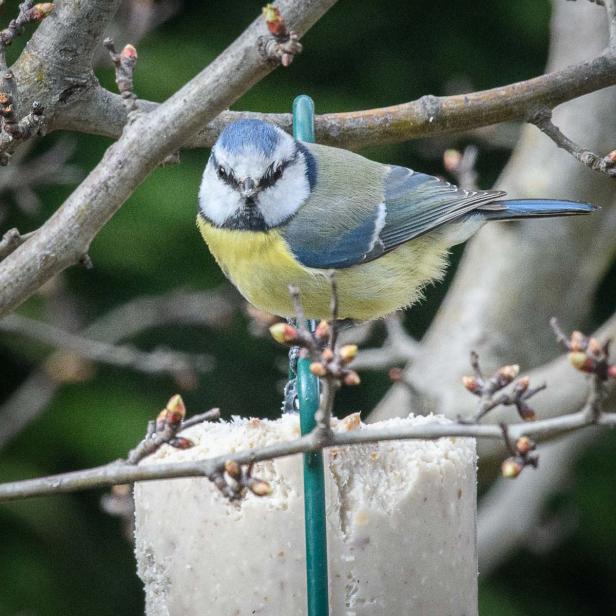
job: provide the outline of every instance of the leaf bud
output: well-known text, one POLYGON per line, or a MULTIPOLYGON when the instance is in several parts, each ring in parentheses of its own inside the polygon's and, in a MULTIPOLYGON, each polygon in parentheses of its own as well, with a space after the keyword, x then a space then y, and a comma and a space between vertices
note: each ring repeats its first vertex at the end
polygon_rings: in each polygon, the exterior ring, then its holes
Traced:
POLYGON ((358 374, 354 371, 348 371, 344 376, 343 380, 344 384, 348 386, 352 386, 359 385, 361 380, 358 374))
POLYGON ((358 346, 354 344, 345 345, 339 349, 339 353, 341 360, 345 363, 349 363, 355 359, 358 354, 358 346))
POLYGON ((525 404, 519 404, 518 407, 518 411, 521 418, 525 421, 531 422, 536 420, 536 414, 534 410, 525 404))
POLYGON ((262 480, 256 479, 252 479, 249 485, 249 488, 255 495, 260 497, 268 495, 272 493, 272 487, 269 482, 262 480))
POLYGON ((603 354, 603 347, 599 341, 596 338, 592 337, 588 339, 588 351, 596 357, 601 357, 603 354))
POLYGON ((327 370, 325 366, 322 362, 314 362, 310 364, 310 370, 312 374, 319 377, 323 377, 327 374, 327 370))
POLYGON ((283 322, 272 325, 269 329, 271 335, 274 340, 282 344, 287 344, 295 342, 298 338, 298 331, 295 327, 283 322))
POLYGON ((518 380, 515 384, 515 390, 517 393, 521 393, 526 392, 528 388, 530 383, 530 379, 528 376, 524 376, 519 379, 518 380))
POLYGON ((581 332, 576 330, 572 332, 569 343, 571 351, 585 351, 587 347, 588 341, 585 335, 581 332))
POLYGON ((476 376, 463 376, 462 379, 463 386, 472 393, 478 393, 481 388, 479 381, 476 376))
POLYGON ((120 55, 122 59, 137 60, 138 56, 136 48, 132 44, 127 44, 122 50, 120 55))
POLYGON ((458 170, 462 160, 462 156, 461 152, 455 149, 446 149, 443 155, 443 163, 446 170, 450 173, 456 172, 458 170))
POLYGON ((177 425, 181 423, 185 417, 186 413, 185 405, 182 398, 179 394, 176 394, 171 397, 167 403, 165 411, 167 411, 165 421, 172 425, 177 425))
POLYGON ((169 441, 169 445, 173 446, 174 448, 183 449, 188 449, 194 447, 194 442, 187 438, 183 437, 175 437, 169 441))
POLYGON ((33 6, 28 13, 29 19, 34 22, 40 22, 51 13, 54 9, 54 3, 40 3, 33 6))
POLYGON ((497 376, 501 381, 506 383, 510 383, 518 376, 520 369, 519 365, 514 364, 512 365, 507 365, 500 368, 497 372, 497 376))
POLYGON ((227 460, 224 465, 225 470, 232 478, 236 480, 241 477, 241 468, 239 464, 234 460, 227 460))
POLYGON ((322 351, 321 355, 321 359, 325 362, 329 362, 333 360, 334 358, 334 353, 330 348, 326 348, 322 351))
POLYGON ((572 366, 578 370, 585 372, 593 372, 595 364, 593 360, 587 356, 585 352, 572 352, 568 354, 568 358, 572 366))
POLYGON ((330 328, 329 323, 325 320, 321 320, 318 324, 316 328, 314 333, 316 338, 320 340, 324 340, 328 338, 330 334, 330 328))
POLYGON ((535 449, 536 445, 530 438, 526 436, 521 436, 523 437, 518 438, 515 444, 516 451, 522 455, 526 455, 531 451, 535 449))
POLYGON ((270 3, 263 7, 262 12, 266 22, 268 29, 272 35, 277 36, 283 35, 286 29, 279 8, 270 3))
POLYGON ((504 478, 513 479, 519 476, 523 469, 523 465, 520 461, 515 458, 508 458, 504 460, 501 466, 501 473, 504 478))

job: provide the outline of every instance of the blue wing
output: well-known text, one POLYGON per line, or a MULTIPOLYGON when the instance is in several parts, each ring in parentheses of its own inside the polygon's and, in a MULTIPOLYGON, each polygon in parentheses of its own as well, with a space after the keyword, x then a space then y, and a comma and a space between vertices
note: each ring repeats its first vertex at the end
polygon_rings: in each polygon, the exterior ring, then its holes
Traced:
POLYGON ((447 223, 452 222, 462 217, 467 213, 494 201, 505 195, 503 191, 466 191, 433 176, 415 172, 407 168, 394 166, 385 180, 385 204, 387 210, 384 227, 378 236, 383 245, 383 252, 387 252, 408 241, 432 231, 447 223))
MULTIPOLYGON (((472 210, 498 199, 506 193, 498 191, 465 191, 435 177, 413 171, 402 167, 392 166, 383 179, 382 201, 364 210, 360 220, 334 233, 330 232, 325 217, 320 219, 321 224, 308 224, 306 218, 298 215, 282 232, 290 249, 303 266, 320 269, 336 269, 348 267, 376 259, 400 245, 461 217, 472 210)), ((353 202, 353 196, 349 194, 349 200, 341 208, 339 202, 328 214, 357 221, 357 212, 353 202)), ((335 220, 336 225, 340 228, 340 220, 335 220)))

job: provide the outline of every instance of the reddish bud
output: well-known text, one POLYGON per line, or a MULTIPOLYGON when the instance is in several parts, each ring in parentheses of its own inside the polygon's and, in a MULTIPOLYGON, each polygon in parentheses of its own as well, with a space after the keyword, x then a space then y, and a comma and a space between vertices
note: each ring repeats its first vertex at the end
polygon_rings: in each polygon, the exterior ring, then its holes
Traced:
POLYGON ((321 352, 321 357, 324 362, 329 362, 333 360, 334 358, 334 353, 330 348, 326 348, 321 352))
POLYGON ((273 491, 271 486, 267 481, 257 479, 253 479, 250 483, 249 488, 255 495, 260 497, 269 495, 273 491))
POLYGON ((341 360, 345 363, 349 363, 354 360, 357 356, 358 352, 358 346, 353 344, 343 346, 344 347, 340 348, 339 353, 341 360))
POLYGON ((536 415, 535 411, 526 405, 523 405, 518 408, 519 413, 521 417, 524 421, 536 421, 536 415))
POLYGON ((127 44, 123 49, 120 55, 121 58, 125 59, 136 60, 138 56, 136 48, 132 44, 127 44))
POLYGON ((28 13, 29 20, 36 22, 40 22, 51 13, 54 9, 54 3, 41 3, 33 6, 28 13))
POLYGON ((262 10, 262 13, 265 19, 268 29, 273 36, 280 36, 284 34, 286 30, 286 28, 279 9, 273 5, 268 3, 262 10))
POLYGON ((612 365, 607 367, 607 374, 609 378, 616 378, 616 365, 612 365))
POLYGON ((474 376, 462 376, 462 382, 465 388, 472 393, 476 393, 480 391, 481 387, 478 379, 474 376))
POLYGON ((592 337, 588 341, 588 351, 593 355, 599 357, 603 356, 603 346, 596 338, 592 337))
POLYGON ((568 354, 568 358, 572 366, 578 370, 585 372, 593 372, 595 366, 595 362, 583 352, 572 352, 568 354))
POLYGON ((526 436, 522 436, 516 441, 515 445, 516 451, 522 455, 526 455, 531 451, 535 449, 536 445, 530 438, 526 436))
POLYGON ((504 460, 501 466, 501 472, 503 477, 511 479, 515 478, 520 475, 523 469, 523 464, 518 460, 514 458, 508 458, 504 460))
POLYGON ((569 343, 572 351, 585 351, 588 345, 588 341, 585 335, 581 332, 576 330, 572 332, 569 343))
POLYGON ((605 158, 614 163, 616 163, 616 150, 613 150, 607 154, 605 158))
POLYGON ((166 421, 173 425, 179 424, 185 418, 186 410, 182 397, 178 394, 176 394, 169 399, 165 411, 167 411, 166 421))
POLYGON ((232 478, 238 480, 241 476, 241 467, 236 461, 232 460, 227 460, 224 466, 225 470, 232 478))
POLYGON ((317 326, 314 333, 316 338, 320 340, 324 340, 328 338, 330 334, 330 326, 326 320, 321 320, 317 326))
POLYGON ((458 150, 454 149, 446 149, 443 155, 443 163, 446 170, 450 173, 457 171, 459 167, 462 160, 462 154, 458 150))
POLYGON ((10 95, 4 92, 0 92, 0 105, 4 106, 11 103, 11 99, 10 95))
POLYGON ((398 367, 394 367, 390 369, 388 374, 391 381, 394 382, 398 382, 402 380, 403 374, 403 370, 398 367))
POLYGON ((273 325, 269 328, 270 333, 274 340, 282 344, 287 344, 295 342, 298 338, 298 330, 294 327, 286 323, 281 322, 273 325))
POLYGON ((358 374, 354 371, 348 371, 344 376, 343 381, 345 385, 350 386, 355 386, 360 384, 361 380, 358 374))
POLYGON ((175 448, 182 449, 187 449, 191 448, 195 445, 191 440, 184 437, 175 437, 169 441, 169 444, 175 448))
POLYGON ((312 374, 319 377, 323 377, 327 374, 327 370, 324 364, 320 362, 313 362, 310 366, 310 370, 312 374))
POLYGON ((513 365, 507 365, 500 368, 497 372, 497 376, 499 380, 506 383, 510 383, 518 376, 520 369, 519 365, 515 364, 513 365))
POLYGON ((519 393, 523 393, 524 392, 528 389, 530 382, 530 377, 526 376, 519 379, 518 380, 515 385, 515 391, 519 393))

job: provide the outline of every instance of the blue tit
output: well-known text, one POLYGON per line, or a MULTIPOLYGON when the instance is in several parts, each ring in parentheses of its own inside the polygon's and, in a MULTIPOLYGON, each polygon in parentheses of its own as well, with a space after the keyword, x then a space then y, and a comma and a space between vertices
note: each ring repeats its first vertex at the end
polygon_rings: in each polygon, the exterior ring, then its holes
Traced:
POLYGON ((328 274, 333 269, 337 280, 340 317, 361 320, 378 318, 417 302, 427 284, 442 278, 450 247, 466 240, 487 222, 589 213, 594 206, 568 201, 546 200, 504 200, 504 191, 461 189, 437 178, 399 166, 377 163, 347 150, 298 141, 274 125, 255 120, 242 120, 227 126, 216 141, 205 169, 199 193, 198 227, 220 267, 245 298, 257 308, 285 317, 295 314, 288 289, 291 283, 299 288, 307 318, 329 318, 331 289, 328 274))

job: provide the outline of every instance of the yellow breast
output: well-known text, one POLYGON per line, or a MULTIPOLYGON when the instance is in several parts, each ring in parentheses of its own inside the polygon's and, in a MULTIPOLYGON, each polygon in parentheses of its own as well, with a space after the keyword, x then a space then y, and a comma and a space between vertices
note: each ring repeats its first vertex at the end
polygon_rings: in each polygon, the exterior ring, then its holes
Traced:
MULTIPOLYGON (((223 271, 247 300, 260 309, 285 317, 295 316, 288 289, 291 283, 300 289, 307 318, 324 319, 330 316, 330 287, 326 271, 304 267, 295 259, 281 235, 275 229, 265 232, 251 232, 217 228, 198 216, 197 221, 198 228, 223 271)), ((402 246, 375 261, 336 271, 340 317, 364 320, 377 318, 388 314, 417 300, 425 284, 442 275, 445 263, 446 248, 437 246, 434 238, 425 236, 402 246)))

